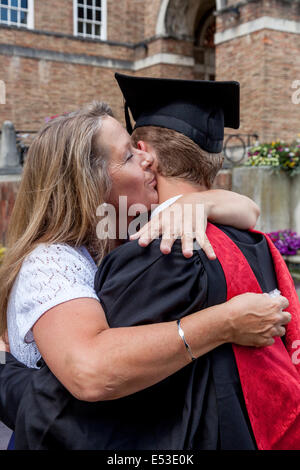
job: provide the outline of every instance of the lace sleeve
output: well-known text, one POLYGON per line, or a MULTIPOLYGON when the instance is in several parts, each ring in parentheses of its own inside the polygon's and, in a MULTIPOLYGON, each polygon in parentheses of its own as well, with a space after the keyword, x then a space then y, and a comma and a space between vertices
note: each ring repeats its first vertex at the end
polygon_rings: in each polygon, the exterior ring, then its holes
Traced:
POLYGON ((8 309, 8 326, 10 341, 16 341, 30 343, 34 341, 32 332, 32 328, 36 321, 49 309, 64 302, 77 298, 87 297, 99 300, 94 290, 94 277, 97 267, 85 249, 72 247, 64 244, 55 244, 51 245, 41 244, 25 259, 11 292, 8 309))

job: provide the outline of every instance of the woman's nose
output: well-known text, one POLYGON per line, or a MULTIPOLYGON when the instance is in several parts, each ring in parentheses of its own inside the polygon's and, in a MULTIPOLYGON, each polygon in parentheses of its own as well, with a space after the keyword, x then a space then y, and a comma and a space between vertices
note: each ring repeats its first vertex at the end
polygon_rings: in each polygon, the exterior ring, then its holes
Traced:
POLYGON ((141 152, 143 153, 141 163, 141 165, 143 169, 147 169, 147 168, 152 166, 154 161, 154 159, 152 155, 146 152, 141 152))

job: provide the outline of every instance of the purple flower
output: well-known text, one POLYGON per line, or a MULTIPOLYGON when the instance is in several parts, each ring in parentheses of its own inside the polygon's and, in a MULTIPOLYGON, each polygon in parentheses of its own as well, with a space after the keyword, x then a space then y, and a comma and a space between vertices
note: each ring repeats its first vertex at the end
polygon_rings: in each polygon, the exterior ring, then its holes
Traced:
POLYGON ((281 230, 283 231, 272 232, 268 234, 282 255, 296 255, 298 250, 300 250, 300 236, 297 235, 297 233, 290 230, 281 230))

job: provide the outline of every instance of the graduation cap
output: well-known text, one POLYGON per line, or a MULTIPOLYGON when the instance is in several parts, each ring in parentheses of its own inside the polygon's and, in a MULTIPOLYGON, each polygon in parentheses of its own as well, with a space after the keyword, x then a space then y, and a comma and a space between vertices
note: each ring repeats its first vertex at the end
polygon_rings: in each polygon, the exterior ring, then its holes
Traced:
POLYGON ((127 129, 131 135, 132 129, 128 110, 129 108, 136 123, 134 128, 145 126, 157 126, 172 129, 185 135, 191 139, 203 149, 212 153, 218 153, 222 151, 224 135, 224 127, 239 128, 239 83, 234 81, 215 81, 168 79, 130 76, 116 73, 115 77, 125 98, 125 114, 127 129))

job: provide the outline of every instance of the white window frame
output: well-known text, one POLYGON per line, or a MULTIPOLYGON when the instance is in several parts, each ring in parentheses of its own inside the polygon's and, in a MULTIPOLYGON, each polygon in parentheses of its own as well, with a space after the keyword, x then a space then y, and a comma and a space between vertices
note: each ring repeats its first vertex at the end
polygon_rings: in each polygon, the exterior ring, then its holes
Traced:
MULTIPOLYGON (((12 26, 20 27, 24 27, 30 29, 34 29, 34 0, 28 0, 27 17, 27 24, 23 23, 15 22, 8 20, 10 21, 0 21, 0 25, 2 24, 12 26)), ((11 1, 9 0, 8 3, 8 10, 11 6, 11 1)), ((20 11, 20 7, 17 7, 17 11, 20 11)))
MULTIPOLYGON (((101 35, 99 36, 96 35, 79 33, 78 30, 78 12, 77 7, 78 9, 78 3, 80 3, 80 0, 73 0, 73 34, 78 37, 85 38, 105 40, 107 39, 107 0, 101 0, 101 35)), ((96 24, 92 21, 91 22, 92 24, 96 24)))

